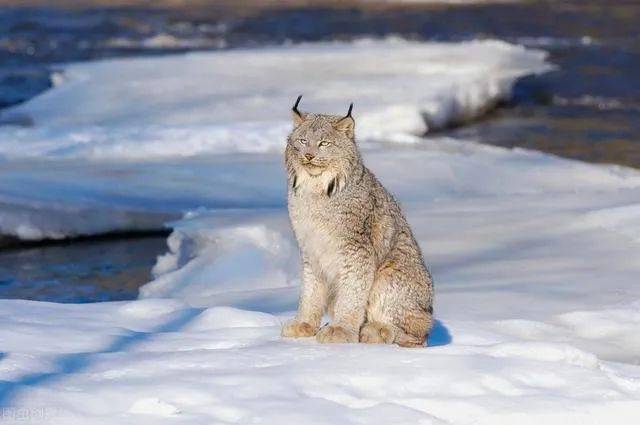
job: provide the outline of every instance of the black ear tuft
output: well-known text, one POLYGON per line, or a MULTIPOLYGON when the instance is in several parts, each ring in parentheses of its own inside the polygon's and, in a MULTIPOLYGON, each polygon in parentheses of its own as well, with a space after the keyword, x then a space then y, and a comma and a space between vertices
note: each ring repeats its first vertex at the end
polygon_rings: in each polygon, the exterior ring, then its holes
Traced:
POLYGON ((349 107, 347 115, 346 114, 345 119, 346 117, 350 117, 353 115, 351 115, 353 108, 353 103, 351 103, 349 107))
POLYGON ((352 118, 353 103, 351 103, 348 110, 347 114, 334 123, 334 128, 346 134, 349 138, 354 139, 355 135, 354 131, 355 125, 355 121, 353 117, 352 118))
POLYGON ((301 94, 297 99, 293 107, 292 107, 294 127, 299 125, 304 121, 304 117, 302 113, 298 110, 298 106, 301 100, 302 96, 301 94))
POLYGON ((292 109, 293 112, 300 116, 301 115, 298 109, 298 106, 302 98, 302 95, 299 95, 292 109))

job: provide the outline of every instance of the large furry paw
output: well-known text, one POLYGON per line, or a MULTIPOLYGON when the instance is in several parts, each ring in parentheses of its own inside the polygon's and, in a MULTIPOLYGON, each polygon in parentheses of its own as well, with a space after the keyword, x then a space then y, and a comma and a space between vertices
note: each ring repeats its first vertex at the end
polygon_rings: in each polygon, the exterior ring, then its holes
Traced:
POLYGON ((395 338, 395 334, 394 329, 390 326, 379 323, 374 323, 368 322, 361 328, 360 335, 360 342, 364 343, 375 344, 392 344, 395 338))
POLYGON ((317 341, 321 343, 354 343, 358 342, 358 336, 357 332, 351 331, 344 328, 340 326, 328 325, 319 330, 316 336, 317 341))
POLYGON ((420 348, 425 347, 426 341, 426 336, 424 339, 409 335, 403 334, 399 336, 396 342, 400 347, 409 348, 420 348))
POLYGON ((293 319, 285 323, 280 334, 284 337, 292 337, 296 338, 301 337, 310 337, 315 336, 319 329, 306 322, 301 321, 293 319))

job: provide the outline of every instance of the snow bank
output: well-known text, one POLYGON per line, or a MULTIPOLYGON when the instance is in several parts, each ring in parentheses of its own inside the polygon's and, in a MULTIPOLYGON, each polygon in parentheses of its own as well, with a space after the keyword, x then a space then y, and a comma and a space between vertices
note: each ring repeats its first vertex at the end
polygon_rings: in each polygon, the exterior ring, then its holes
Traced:
MULTIPOLYGON (((607 253, 622 245, 615 237, 608 245, 599 240, 597 248, 588 248, 600 234, 601 228, 591 225, 589 215, 607 206, 623 204, 640 193, 640 173, 619 167, 597 166, 523 150, 511 150, 445 139, 440 139, 402 147, 370 149, 363 155, 367 164, 404 205, 429 261, 436 272, 442 264, 456 264, 458 267, 443 267, 446 273, 438 278, 464 286, 465 281, 471 284, 481 275, 483 282, 503 282, 510 287, 510 279, 527 288, 529 297, 541 296, 544 315, 533 314, 539 308, 537 303, 532 303, 532 320, 563 312, 571 300, 563 300, 558 310, 547 296, 548 286, 538 287, 542 269, 549 269, 544 275, 550 285, 567 286, 578 294, 589 289, 596 295, 601 281, 595 278, 600 273, 605 277, 613 265, 607 253), (591 262, 588 268, 578 267, 582 262, 591 262), (568 276, 567 268, 576 272, 568 276)), ((169 239, 169 252, 158 260, 155 270, 156 279, 141 289, 141 296, 180 298, 197 307, 227 305, 265 311, 293 309, 297 295, 298 277, 297 250, 288 224, 283 197, 282 202, 272 208, 254 208, 202 210, 188 214, 183 220, 172 223, 173 233, 169 239), (239 268, 237 264, 251 264, 252 268, 239 268)), ((517 316, 523 312, 518 300, 516 311, 502 305, 499 311, 517 316)), ((259 177, 248 165, 239 170, 247 175, 259 177)), ((502 295, 496 288, 498 299, 504 300, 512 292, 502 295)), ((581 298, 574 307, 585 306, 581 298)), ((264 194, 276 192, 277 187, 273 187, 264 194)), ((219 187, 214 176, 212 187, 219 187)), ((627 247, 631 241, 621 238, 627 247)), ((281 167, 275 160, 270 166, 281 167)))
POLYGON ((485 328, 449 319, 446 325, 454 340, 426 349, 404 349, 394 346, 346 345, 319 345, 309 340, 282 340, 279 335, 281 316, 220 307, 193 310, 172 300, 143 300, 130 302, 72 305, 0 300, 0 337, 7 352, 0 361, 0 402, 4 407, 3 420, 13 423, 24 419, 24 414, 39 414, 42 405, 47 407, 39 422, 72 424, 93 423, 107 424, 130 423, 161 424, 170 420, 179 423, 239 423, 444 424, 601 424, 634 425, 640 405, 640 368, 598 360, 592 355, 563 343, 515 342, 485 328), (494 341, 482 345, 465 342, 475 336, 494 341), (38 314, 51 320, 38 319, 38 314))
POLYGON ((80 305, 0 300, 0 401, 5 421, 19 421, 28 413, 45 423, 220 423, 326 423, 525 424, 610 423, 635 425, 640 404, 640 309, 639 300, 640 243, 620 233, 628 218, 610 228, 599 224, 635 214, 628 201, 640 197, 640 174, 628 169, 585 164, 521 150, 515 151, 447 140, 373 147, 364 154, 368 164, 400 199, 435 278, 437 294, 435 308, 437 322, 426 349, 403 349, 394 346, 320 345, 311 340, 284 340, 279 337, 281 323, 294 313, 299 285, 298 256, 284 209, 280 155, 237 154, 175 163, 176 174, 167 186, 166 197, 179 192, 186 182, 209 189, 211 198, 227 207, 196 210, 172 225, 175 229, 168 241, 169 251, 157 261, 154 280, 142 288, 142 300, 80 305), (601 216, 603 211, 624 211, 619 214, 601 216))
MULTIPOLYGON (((201 207, 210 209, 285 208, 285 178, 280 154, 234 154, 160 161, 90 161, 62 160, 52 161, 18 160, 0 162, 0 233, 26 239, 59 238, 117 231, 161 229, 168 221, 177 220, 190 210, 201 207)), ((438 138, 426 140, 417 137, 401 136, 394 148, 372 145, 365 149, 366 160, 392 190, 404 201, 481 195, 485 196, 530 193, 554 193, 570 191, 595 191, 639 187, 637 173, 621 167, 593 166, 574 161, 566 161, 542 154, 520 150, 513 151, 438 138), (399 163, 407 172, 398 172, 399 163)))
POLYGON ((603 227, 640 242, 640 204, 636 203, 632 204, 613 208, 608 208, 591 212, 588 216, 585 221, 593 225, 603 227))
POLYGON ((209 214, 190 214, 186 220, 172 224, 176 229, 168 240, 170 252, 159 258, 154 270, 157 280, 141 289, 141 297, 169 297, 187 300, 192 306, 229 305, 256 310, 271 311, 284 308, 290 309, 298 280, 298 252, 291 239, 288 221, 284 209, 274 210, 220 211, 209 214), (237 267, 245 263, 250 267, 237 267))
POLYGON ((167 222, 180 218, 191 209, 200 207, 213 208, 250 208, 282 206, 286 190, 281 183, 284 178, 281 158, 274 156, 255 156, 233 157, 219 155, 205 159, 166 160, 161 162, 82 161, 70 160, 45 161, 29 160, 0 161, 0 233, 28 240, 51 239, 119 231, 162 229, 167 222))
POLYGON ((0 155, 7 157, 62 157, 143 159, 220 153, 281 151, 290 125, 289 109, 297 94, 304 93, 303 109, 339 113, 354 101, 360 140, 380 140, 397 133, 422 134, 430 130, 476 118, 509 96, 514 82, 522 76, 549 70, 545 53, 497 41, 477 41, 462 43, 423 43, 390 39, 381 41, 365 40, 353 43, 326 43, 179 55, 150 58, 122 59, 64 66, 64 81, 43 95, 3 113, 4 122, 34 122, 31 128, 0 127, 0 155))

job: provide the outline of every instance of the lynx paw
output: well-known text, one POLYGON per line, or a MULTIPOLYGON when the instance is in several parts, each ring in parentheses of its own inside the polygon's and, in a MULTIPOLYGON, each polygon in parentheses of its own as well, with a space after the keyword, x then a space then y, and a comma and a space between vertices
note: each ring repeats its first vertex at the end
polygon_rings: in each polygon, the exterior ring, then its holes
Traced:
POLYGON ((310 337, 316 335, 317 329, 310 324, 306 322, 295 320, 297 319, 292 319, 285 323, 280 334, 284 337, 292 337, 296 338, 301 337, 310 337))
POLYGON ((362 328, 360 332, 360 342, 364 343, 375 344, 393 344, 395 337, 395 333, 393 329, 389 326, 383 324, 377 323, 366 323, 362 328))
POLYGON ((316 336, 317 341, 321 343, 354 343, 358 342, 358 335, 356 332, 350 331, 340 326, 327 325, 319 330, 316 336))

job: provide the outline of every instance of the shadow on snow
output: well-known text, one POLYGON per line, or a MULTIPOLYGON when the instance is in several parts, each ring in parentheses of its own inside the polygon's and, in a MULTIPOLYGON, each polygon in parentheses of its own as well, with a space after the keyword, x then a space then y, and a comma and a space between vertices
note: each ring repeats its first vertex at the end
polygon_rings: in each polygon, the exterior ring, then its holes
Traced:
MULTIPOLYGON (((41 384, 45 384, 75 373, 81 372, 89 367, 102 354, 119 352, 124 351, 134 345, 151 339, 154 335, 167 332, 177 332, 181 330, 200 314, 204 309, 192 308, 178 313, 170 320, 149 332, 132 332, 118 337, 107 347, 103 350, 94 352, 68 354, 60 356, 56 363, 55 371, 29 374, 15 381, 0 381, 0 408, 9 407, 19 391, 41 384)), ((446 326, 440 321, 436 320, 428 339, 428 346, 433 347, 451 344, 452 338, 446 326)), ((8 354, 0 352, 0 361, 8 354)))
POLYGON ((55 371, 29 374, 15 381, 0 381, 0 408, 10 406, 12 401, 20 390, 59 379, 67 375, 80 372, 90 366, 96 359, 101 354, 123 351, 136 344, 148 340, 158 333, 171 332, 177 332, 181 330, 203 311, 203 309, 190 309, 177 313, 173 318, 149 332, 135 332, 117 337, 108 347, 101 351, 82 353, 74 353, 60 356, 55 363, 55 371))
POLYGON ((447 327, 440 321, 436 320, 428 337, 427 346, 430 347, 442 346, 450 344, 452 341, 452 337, 447 327))

